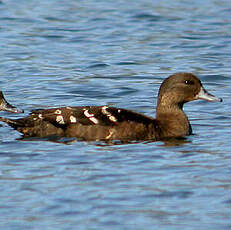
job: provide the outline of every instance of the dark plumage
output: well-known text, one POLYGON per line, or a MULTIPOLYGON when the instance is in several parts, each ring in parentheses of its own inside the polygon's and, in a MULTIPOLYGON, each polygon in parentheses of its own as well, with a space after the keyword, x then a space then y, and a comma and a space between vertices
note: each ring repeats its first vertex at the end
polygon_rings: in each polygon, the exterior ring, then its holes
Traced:
POLYGON ((190 73, 176 73, 165 79, 161 85, 158 96, 158 101, 156 111, 156 119, 126 109, 104 106, 92 106, 70 107, 65 107, 32 111, 30 115, 24 118, 18 119, 14 119, 0 118, 0 121, 5 122, 20 132, 26 137, 43 137, 52 135, 56 135, 68 137, 75 137, 84 140, 102 140, 106 141, 117 140, 127 141, 136 140, 160 140, 168 138, 183 137, 192 134, 191 126, 186 115, 183 111, 183 104, 193 100, 202 99, 212 101, 222 101, 222 100, 208 93, 203 87, 199 79, 194 75, 190 73))

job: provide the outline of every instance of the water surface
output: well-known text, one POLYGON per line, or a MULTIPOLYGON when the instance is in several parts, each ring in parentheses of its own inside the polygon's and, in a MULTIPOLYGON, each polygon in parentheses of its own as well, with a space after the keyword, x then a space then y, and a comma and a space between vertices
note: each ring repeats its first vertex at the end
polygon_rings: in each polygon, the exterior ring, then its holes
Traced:
MULTIPOLYGON (((42 140, 20 141, 20 134, 4 124, 0 129, 0 178, 1 182, 0 201, 0 229, 88 229, 180 229, 230 229, 231 193, 231 159, 230 142, 231 126, 230 101, 231 83, 230 70, 231 36, 231 1, 173 1, 126 1, 73 1, 42 0, 38 1, 24 1, 2 0, 0 6, 0 81, 1 87, 10 103, 24 109, 28 113, 32 109, 66 105, 110 105, 131 109, 154 117, 158 89, 163 79, 173 73, 180 71, 192 72, 200 77, 205 87, 212 93, 224 99, 224 103, 210 103, 202 101, 192 102, 185 106, 185 110, 191 122, 195 135, 188 137, 185 141, 173 142, 148 142, 119 145, 107 145, 103 143, 71 142, 67 144, 64 139, 61 143, 42 140)), ((2 113, 1 116, 19 117, 2 113)))

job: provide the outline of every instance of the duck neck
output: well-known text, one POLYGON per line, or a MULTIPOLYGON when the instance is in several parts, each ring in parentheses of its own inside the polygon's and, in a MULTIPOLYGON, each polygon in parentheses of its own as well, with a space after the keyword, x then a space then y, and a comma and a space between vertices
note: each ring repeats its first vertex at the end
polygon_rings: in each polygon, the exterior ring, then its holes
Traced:
POLYGON ((176 136, 180 137, 192 134, 192 131, 191 126, 187 117, 183 110, 183 107, 184 103, 168 103, 168 101, 162 102, 163 101, 158 101, 158 103, 156 113, 156 119, 160 122, 161 130, 162 128, 163 137, 176 137, 176 136))

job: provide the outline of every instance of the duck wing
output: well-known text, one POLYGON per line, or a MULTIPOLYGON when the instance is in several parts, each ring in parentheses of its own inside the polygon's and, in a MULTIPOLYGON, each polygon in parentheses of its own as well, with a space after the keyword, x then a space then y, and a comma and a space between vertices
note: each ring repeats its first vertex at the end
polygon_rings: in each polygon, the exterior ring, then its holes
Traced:
POLYGON ((104 106, 79 106, 77 107, 65 107, 48 109, 34 110, 32 111, 30 116, 33 117, 33 120, 43 120, 49 122, 58 127, 62 127, 67 126, 73 124, 91 125, 110 126, 114 126, 118 125, 123 122, 132 122, 146 124, 155 123, 155 119, 152 118, 139 113, 134 112, 129 110, 119 108, 104 106))

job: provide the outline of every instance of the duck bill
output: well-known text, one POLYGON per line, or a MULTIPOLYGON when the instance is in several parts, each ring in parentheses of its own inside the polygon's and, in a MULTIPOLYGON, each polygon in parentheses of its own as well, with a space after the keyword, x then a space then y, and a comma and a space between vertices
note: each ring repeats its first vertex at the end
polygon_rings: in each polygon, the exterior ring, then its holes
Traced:
POLYGON ((5 111, 13 113, 23 113, 24 111, 15 107, 8 103, 4 97, 2 92, 0 92, 1 102, 0 107, 0 111, 5 111))
POLYGON ((214 102, 222 102, 222 99, 215 96, 209 93, 202 87, 201 88, 201 89, 199 93, 197 94, 196 99, 200 99, 209 101, 214 102))

